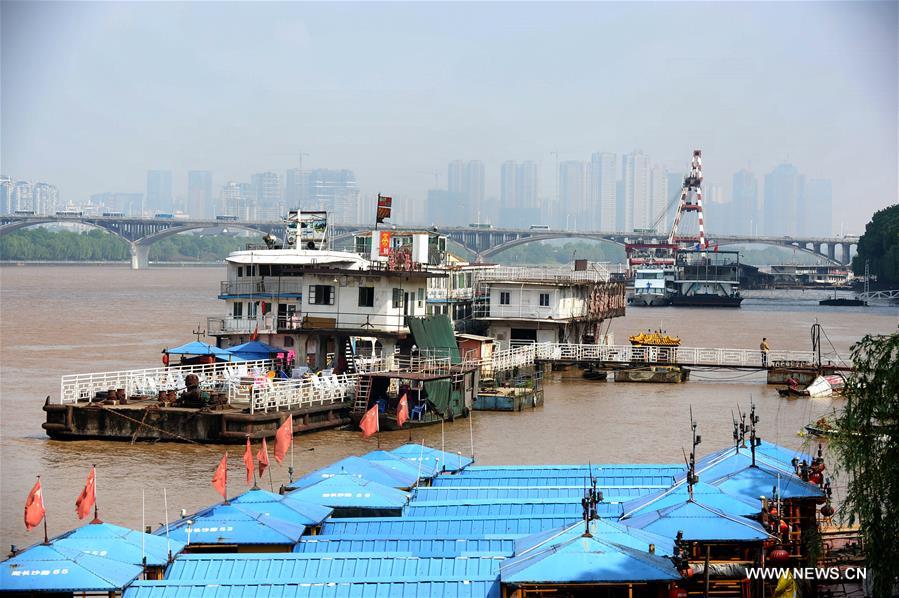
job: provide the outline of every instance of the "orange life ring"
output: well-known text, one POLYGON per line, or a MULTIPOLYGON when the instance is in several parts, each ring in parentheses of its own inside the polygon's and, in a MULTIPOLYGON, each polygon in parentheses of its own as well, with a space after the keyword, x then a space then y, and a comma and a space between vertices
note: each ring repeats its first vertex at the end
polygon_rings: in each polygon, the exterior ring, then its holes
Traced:
POLYGON ((162 358, 162 362, 164 366, 168 366, 169 364, 169 356, 167 353, 163 353, 162 358))

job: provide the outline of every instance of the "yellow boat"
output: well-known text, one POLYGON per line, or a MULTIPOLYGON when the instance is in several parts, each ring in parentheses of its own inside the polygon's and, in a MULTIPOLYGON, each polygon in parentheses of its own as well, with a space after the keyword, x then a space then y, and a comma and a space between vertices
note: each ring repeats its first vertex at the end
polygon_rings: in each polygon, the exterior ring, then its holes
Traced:
POLYGON ((653 332, 647 332, 628 337, 631 344, 635 346, 673 347, 679 346, 681 341, 678 337, 672 337, 662 333, 661 331, 653 332))

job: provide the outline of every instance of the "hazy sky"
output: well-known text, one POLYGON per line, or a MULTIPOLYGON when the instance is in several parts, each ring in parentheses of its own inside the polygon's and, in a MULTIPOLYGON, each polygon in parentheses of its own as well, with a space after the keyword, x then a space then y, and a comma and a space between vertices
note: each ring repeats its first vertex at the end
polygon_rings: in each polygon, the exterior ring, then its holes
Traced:
POLYGON ((353 168, 364 194, 390 193, 413 200, 424 196, 438 170, 444 185, 448 160, 483 159, 487 169, 487 195, 498 194, 499 164, 506 159, 541 161, 541 195, 554 195, 553 151, 564 159, 588 159, 593 151, 627 152, 638 148, 671 168, 683 169, 694 147, 702 147, 707 181, 729 184, 733 171, 748 165, 761 177, 777 163, 789 159, 806 175, 833 179, 835 221, 858 233, 875 210, 897 202, 897 26, 896 2, 572 3, 82 3, 2 2, 2 172, 13 177, 45 180, 57 184, 64 199, 77 201, 102 191, 145 191, 147 169, 173 169, 176 194, 185 195, 187 169, 212 169, 216 187, 229 179, 248 180, 251 172, 295 167, 299 150, 308 153, 304 167, 353 168))

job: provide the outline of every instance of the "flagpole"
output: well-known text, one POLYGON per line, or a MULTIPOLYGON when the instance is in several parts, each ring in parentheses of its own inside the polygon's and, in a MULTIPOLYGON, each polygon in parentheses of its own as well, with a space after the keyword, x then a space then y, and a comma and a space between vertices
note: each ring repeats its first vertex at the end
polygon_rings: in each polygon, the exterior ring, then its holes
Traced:
POLYGON ((290 465, 288 469, 288 484, 292 483, 295 469, 294 468, 294 443, 292 414, 289 415, 290 425, 290 465))
POLYGON ((98 509, 96 483, 96 464, 92 464, 92 467, 94 476, 94 486, 93 490, 94 494, 94 520, 99 521, 98 509))
MULTIPOLYGON (((256 469, 254 466, 253 471, 253 489, 258 489, 256 473, 256 469)), ((252 462, 254 458, 252 452, 251 443, 250 446, 250 452, 251 462, 252 462)), ((249 434, 247 437, 249 441, 249 434)))
MULTIPOLYGON (((376 202, 376 213, 375 226, 374 230, 377 231, 378 229, 378 212, 381 196, 379 191, 378 194, 376 202)), ((372 242, 373 244, 375 240, 374 236, 373 235, 372 242)))
POLYGON ((167 495, 167 490, 164 486, 163 490, 164 496, 165 524, 165 528, 167 547, 168 560, 171 561, 172 557, 169 534, 168 508, 167 495))
POLYGON ((475 455, 473 439, 473 410, 469 408, 469 415, 468 413, 469 422, 470 440, 471 456, 473 462, 475 459, 475 455))
POLYGON ((273 493, 274 491, 273 480, 271 471, 271 467, 267 467, 268 471, 269 469, 270 488, 273 493))
POLYGON ((145 519, 145 490, 142 486, 141 493, 142 518, 141 533, 141 560, 143 565, 146 566, 145 545, 146 528, 145 519))
MULTIPOLYGON (((44 537, 44 544, 49 544, 48 532, 47 523, 46 509, 44 505, 44 491, 42 485, 40 490, 41 498, 41 505, 44 511, 43 521, 44 537)), ((37 477, 38 482, 40 482, 40 475, 35 477, 37 477)))

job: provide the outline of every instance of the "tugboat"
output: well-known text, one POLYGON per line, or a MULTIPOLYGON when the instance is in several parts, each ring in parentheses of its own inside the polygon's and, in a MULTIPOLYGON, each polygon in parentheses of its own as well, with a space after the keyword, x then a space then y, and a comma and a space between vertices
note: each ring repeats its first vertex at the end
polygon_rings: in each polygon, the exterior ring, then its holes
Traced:
POLYGON ((677 277, 675 281, 676 291, 670 298, 671 305, 680 306, 723 307, 739 307, 743 299, 739 291, 739 278, 740 274, 739 253, 735 251, 699 250, 682 250, 677 252, 677 277))

